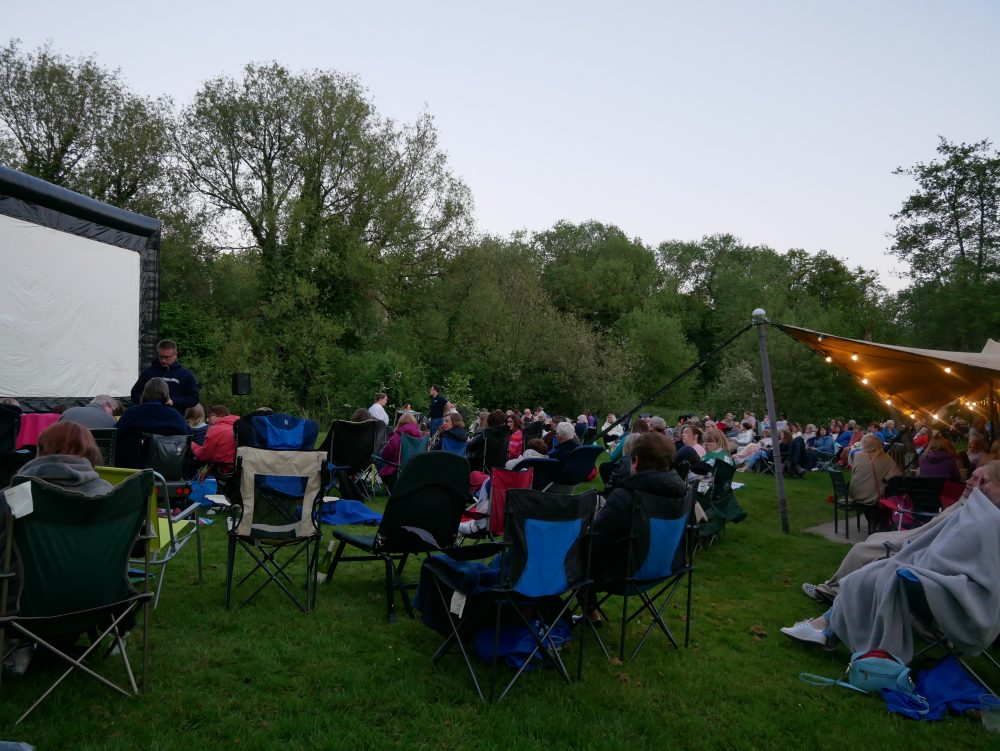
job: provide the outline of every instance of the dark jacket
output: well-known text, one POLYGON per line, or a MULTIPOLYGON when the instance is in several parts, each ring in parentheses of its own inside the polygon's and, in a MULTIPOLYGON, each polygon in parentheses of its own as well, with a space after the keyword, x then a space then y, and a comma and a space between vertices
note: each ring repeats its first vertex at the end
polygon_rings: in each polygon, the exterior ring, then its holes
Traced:
POLYGON ((452 441, 464 443, 468 441, 468 434, 464 427, 454 427, 441 433, 435 439, 431 450, 443 450, 443 437, 448 436, 452 441))
POLYGON ((115 464, 120 467, 140 468, 140 441, 143 433, 162 435, 186 435, 190 433, 189 427, 179 413, 170 407, 159 402, 147 402, 127 409, 118 422, 116 431, 115 464))
POLYGON ((168 366, 163 366, 158 361, 142 371, 131 392, 131 398, 134 404, 140 404, 143 389, 148 381, 155 377, 163 378, 167 383, 173 408, 183 415, 187 408, 197 405, 200 399, 199 388, 194 375, 177 361, 168 366))
POLYGON ((665 472, 653 470, 639 472, 628 477, 608 496, 607 503, 597 516, 592 526, 593 540, 591 568, 595 579, 623 573, 627 562, 628 548, 627 538, 630 532, 631 510, 634 493, 643 492, 656 496, 660 501, 659 511, 669 518, 677 518, 684 513, 684 501, 687 490, 686 484, 673 469, 665 472))
POLYGON ((922 454, 919 461, 919 477, 926 478, 943 478, 961 482, 958 465, 954 456, 944 449, 935 449, 933 450, 925 450, 922 454))
POLYGON ((549 457, 557 459, 561 461, 565 461, 573 451, 580 446, 579 442, 574 439, 572 440, 561 442, 548 452, 549 457))

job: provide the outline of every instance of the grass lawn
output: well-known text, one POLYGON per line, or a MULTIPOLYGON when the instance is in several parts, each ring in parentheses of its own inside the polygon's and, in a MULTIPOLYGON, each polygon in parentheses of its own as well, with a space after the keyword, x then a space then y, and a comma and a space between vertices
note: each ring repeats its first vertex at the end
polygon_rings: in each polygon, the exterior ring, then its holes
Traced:
MULTIPOLYGON (((192 548, 172 564, 160 606, 153 615, 150 692, 136 699, 118 697, 84 676, 74 676, 20 727, 12 722, 54 676, 55 664, 38 661, 23 679, 4 679, 0 738, 28 741, 41 749, 358 748, 450 749, 577 748, 877 749, 906 747, 997 748, 976 719, 951 718, 939 723, 919 723, 887 713, 881 700, 837 688, 813 688, 797 680, 800 671, 839 676, 849 659, 845 648, 831 654, 790 642, 777 629, 823 609, 800 593, 800 582, 821 580, 835 569, 847 547, 801 532, 832 517, 828 478, 820 472, 788 484, 791 535, 781 534, 772 478, 748 474, 736 476, 748 484, 736 494, 750 517, 696 559, 691 648, 676 651, 654 636, 634 663, 608 664, 594 644, 588 642, 582 682, 567 686, 550 670, 524 675, 508 698, 492 707, 477 701, 457 653, 432 666, 430 659, 440 637, 404 615, 396 625, 385 624, 381 563, 344 564, 332 581, 320 586, 316 612, 304 616, 273 586, 243 610, 223 610, 225 537, 221 521, 206 530, 204 582, 197 582, 192 548)), ((574 666, 577 643, 568 652, 574 666)), ((681 629, 676 608, 671 619, 681 629)))

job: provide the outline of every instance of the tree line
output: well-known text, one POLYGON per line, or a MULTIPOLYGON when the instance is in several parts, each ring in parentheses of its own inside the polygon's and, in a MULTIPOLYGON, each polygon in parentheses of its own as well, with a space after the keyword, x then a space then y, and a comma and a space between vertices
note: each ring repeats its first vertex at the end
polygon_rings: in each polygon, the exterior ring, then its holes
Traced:
MULTIPOLYGON (((135 95, 118 70, 108 70, 91 57, 71 58, 46 47, 25 51, 15 39, 0 49, 0 163, 109 203, 161 219, 161 335, 180 341, 185 362, 198 374, 206 402, 229 400, 228 373, 248 370, 254 377, 253 402, 319 417, 345 416, 384 389, 393 403, 422 405, 432 381, 462 408, 544 405, 549 412, 623 411, 701 358, 707 366, 662 397, 657 407, 668 415, 681 411, 726 412, 764 403, 755 338, 746 335, 718 354, 719 345, 748 322, 750 310, 763 303, 770 319, 848 336, 930 348, 978 350, 997 327, 997 314, 986 302, 1000 285, 1000 155, 988 141, 957 145, 941 137, 934 160, 897 170, 916 187, 897 212, 890 250, 908 267, 908 287, 891 294, 872 272, 827 254, 750 245, 727 233, 651 245, 611 224, 560 222, 543 231, 494 236, 476 232, 472 191, 451 172, 430 113, 403 124, 380 114, 359 79, 332 71, 291 71, 279 63, 246 64, 240 76, 209 79, 187 103, 135 95)), ((804 420, 877 415, 881 407, 850 379, 784 336, 770 337, 778 409, 804 420)))

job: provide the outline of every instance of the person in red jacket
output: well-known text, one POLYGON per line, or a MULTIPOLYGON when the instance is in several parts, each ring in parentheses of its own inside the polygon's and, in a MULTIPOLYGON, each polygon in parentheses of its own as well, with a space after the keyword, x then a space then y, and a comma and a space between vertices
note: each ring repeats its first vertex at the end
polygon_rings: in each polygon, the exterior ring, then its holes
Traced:
POLYGON ((234 468, 236 451, 236 440, 233 425, 240 418, 236 415, 231 415, 226 406, 217 404, 210 407, 207 416, 209 427, 202 446, 192 443, 191 449, 196 459, 207 464, 214 465, 213 470, 226 474, 231 473, 234 468))

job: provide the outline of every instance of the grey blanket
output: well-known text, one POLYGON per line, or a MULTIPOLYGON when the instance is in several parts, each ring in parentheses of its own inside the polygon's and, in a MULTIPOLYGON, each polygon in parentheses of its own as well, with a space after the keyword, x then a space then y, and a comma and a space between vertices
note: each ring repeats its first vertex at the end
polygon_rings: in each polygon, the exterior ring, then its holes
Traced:
POLYGON ((906 596, 895 572, 905 567, 919 577, 937 624, 963 654, 979 654, 1000 635, 1000 510, 978 489, 972 493, 963 507, 923 535, 919 536, 892 558, 874 561, 844 578, 832 611, 831 625, 836 635, 856 652, 882 649, 908 663, 913 656, 913 640, 906 596))

